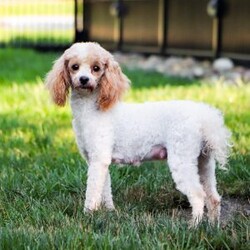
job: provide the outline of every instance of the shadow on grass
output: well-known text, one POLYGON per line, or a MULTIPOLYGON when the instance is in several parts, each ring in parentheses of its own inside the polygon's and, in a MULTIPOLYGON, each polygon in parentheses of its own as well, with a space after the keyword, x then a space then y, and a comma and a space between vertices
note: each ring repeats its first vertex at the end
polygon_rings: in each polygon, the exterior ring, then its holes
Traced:
POLYGON ((50 69, 54 60, 60 55, 56 53, 43 53, 39 52, 29 49, 22 49, 0 48, 0 81, 1 85, 8 85, 15 83, 19 84, 28 83, 36 83, 37 79, 41 79, 43 80, 46 74, 50 69))
POLYGON ((71 34, 68 35, 70 36, 65 36, 65 32, 62 31, 61 35, 56 33, 54 37, 48 37, 47 34, 42 35, 40 34, 36 34, 36 33, 25 36, 26 35, 20 36, 16 36, 6 41, 1 41, 1 38, 0 41, 0 48, 5 49, 10 47, 14 50, 16 50, 18 55, 18 47, 20 51, 20 48, 27 50, 35 50, 37 53, 42 52, 58 52, 60 53, 67 49, 71 44, 73 42, 73 38, 71 38, 71 34))

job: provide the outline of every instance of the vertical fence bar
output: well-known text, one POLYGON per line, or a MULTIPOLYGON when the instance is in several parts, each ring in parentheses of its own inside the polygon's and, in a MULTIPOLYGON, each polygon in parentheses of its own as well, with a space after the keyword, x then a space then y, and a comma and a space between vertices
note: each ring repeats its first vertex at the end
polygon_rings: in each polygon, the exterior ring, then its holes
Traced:
POLYGON ((82 11, 82 28, 81 35, 82 41, 88 41, 89 39, 89 28, 90 16, 87 15, 91 15, 89 7, 90 2, 88 5, 86 4, 87 0, 83 0, 81 1, 82 11))
POLYGON ((221 42, 222 28, 222 24, 223 8, 225 7, 223 3, 223 0, 210 0, 208 3, 207 7, 207 11, 209 15, 213 18, 212 21, 212 48, 213 56, 214 58, 218 57, 221 53, 221 48, 222 40, 221 42))
POLYGON ((159 9, 160 14, 159 23, 159 32, 161 33, 159 38, 160 52, 162 54, 164 54, 166 49, 167 43, 167 25, 167 0, 160 0, 159 9))
POLYGON ((82 41, 84 40, 83 36, 86 26, 85 28, 86 22, 86 14, 85 16, 86 5, 84 0, 74 0, 74 37, 74 41, 77 42, 82 41))
POLYGON ((78 11, 77 0, 74 0, 74 41, 76 42, 78 40, 77 37, 77 15, 78 11))
POLYGON ((217 17, 213 19, 213 23, 212 38, 212 44, 213 56, 216 58, 220 55, 221 51, 221 31, 222 33, 221 18, 219 17, 217 17))
POLYGON ((117 33, 118 32, 117 49, 120 50, 122 49, 123 42, 123 38, 124 22, 124 7, 123 2, 122 0, 118 0, 119 7, 118 12, 117 20, 118 24, 118 29, 117 33))

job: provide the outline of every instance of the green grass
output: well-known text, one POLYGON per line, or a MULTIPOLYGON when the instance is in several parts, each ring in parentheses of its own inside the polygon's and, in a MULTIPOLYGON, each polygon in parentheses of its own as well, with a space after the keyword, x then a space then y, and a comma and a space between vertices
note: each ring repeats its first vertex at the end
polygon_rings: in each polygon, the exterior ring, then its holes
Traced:
POLYGON ((49 45, 51 46, 66 45, 70 44, 74 39, 74 30, 72 26, 72 29, 68 30, 59 30, 61 29, 51 31, 49 30, 45 30, 23 29, 24 30, 17 29, 13 29, 12 28, 11 33, 9 28, 3 29, 5 28, 0 28, 0 44, 5 45, 9 45, 17 47, 21 45, 21 44, 26 45, 49 45))
MULTIPOLYGON (((8 50, 0 50, 0 190, 0 249, 243 249, 249 249, 249 219, 246 215, 237 213, 220 228, 212 228, 206 222, 196 229, 188 229, 185 218, 178 216, 179 211, 187 210, 188 203, 185 197, 175 190, 170 174, 164 163, 146 163, 140 168, 121 168, 111 167, 112 182, 114 199, 117 208, 116 212, 99 211, 92 215, 84 215, 83 210, 83 202, 86 185, 86 165, 78 152, 71 127, 71 116, 69 107, 59 108, 52 105, 43 85, 43 78, 58 54, 52 53, 39 53, 29 50, 8 50)), ((202 85, 197 81, 167 78, 155 73, 147 73, 140 71, 125 71, 133 83, 132 88, 125 98, 129 102, 141 102, 151 100, 190 99, 207 102, 221 109, 225 114, 226 123, 233 133, 234 148, 229 162, 229 171, 217 171, 219 192, 225 197, 237 197, 242 200, 249 198, 250 160, 249 154, 250 140, 250 119, 249 106, 250 86, 235 87, 207 85, 202 85)))

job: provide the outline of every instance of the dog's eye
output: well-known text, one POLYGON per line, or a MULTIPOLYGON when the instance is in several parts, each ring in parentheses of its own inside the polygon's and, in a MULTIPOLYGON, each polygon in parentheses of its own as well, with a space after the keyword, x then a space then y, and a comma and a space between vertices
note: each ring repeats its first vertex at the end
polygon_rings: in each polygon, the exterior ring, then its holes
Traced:
POLYGON ((79 65, 77 64, 73 64, 71 68, 75 71, 79 69, 79 65))
POLYGON ((96 72, 100 71, 100 67, 96 65, 94 66, 93 67, 93 71, 96 72))

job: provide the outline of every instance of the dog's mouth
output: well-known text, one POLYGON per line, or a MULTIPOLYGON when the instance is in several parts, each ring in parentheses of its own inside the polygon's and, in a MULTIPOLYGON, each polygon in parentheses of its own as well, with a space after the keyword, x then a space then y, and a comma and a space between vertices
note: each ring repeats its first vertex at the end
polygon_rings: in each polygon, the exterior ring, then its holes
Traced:
POLYGON ((75 86, 74 89, 79 90, 86 90, 92 92, 93 92, 94 88, 94 86, 90 85, 77 85, 79 86, 75 86))

